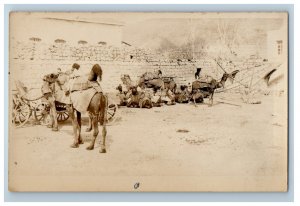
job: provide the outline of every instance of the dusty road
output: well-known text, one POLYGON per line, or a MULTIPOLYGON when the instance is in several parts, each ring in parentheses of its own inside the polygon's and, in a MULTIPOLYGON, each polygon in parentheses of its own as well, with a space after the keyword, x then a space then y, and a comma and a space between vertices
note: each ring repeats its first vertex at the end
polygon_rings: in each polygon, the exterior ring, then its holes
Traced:
MULTIPOLYGON (((138 109, 120 108, 115 122, 108 127, 107 144, 107 154, 99 154, 99 148, 100 134, 97 139, 96 148, 92 151, 85 150, 92 133, 82 132, 85 143, 77 149, 73 149, 68 146, 72 143, 72 127, 70 121, 60 124, 60 132, 53 132, 44 126, 30 126, 14 130, 10 137, 9 162, 10 189, 15 190, 101 190, 131 190, 132 183, 136 180, 140 181, 142 191, 157 191, 167 189, 175 191, 182 190, 226 190, 238 190, 242 188, 246 190, 267 190, 272 188, 271 183, 277 186, 286 183, 287 146, 286 121, 283 117, 285 109, 280 103, 285 101, 284 97, 275 97, 267 96, 262 98, 262 104, 242 104, 240 107, 226 104, 215 104, 212 108, 205 104, 196 106, 181 104, 150 109, 138 109), (200 183, 193 184, 193 177, 201 177, 200 183), (154 186, 155 182, 161 182, 161 187, 154 186), (126 186, 128 177, 131 186, 126 186), (100 184, 93 184, 98 180, 100 184)), ((88 124, 86 117, 83 124, 83 132, 88 124)))

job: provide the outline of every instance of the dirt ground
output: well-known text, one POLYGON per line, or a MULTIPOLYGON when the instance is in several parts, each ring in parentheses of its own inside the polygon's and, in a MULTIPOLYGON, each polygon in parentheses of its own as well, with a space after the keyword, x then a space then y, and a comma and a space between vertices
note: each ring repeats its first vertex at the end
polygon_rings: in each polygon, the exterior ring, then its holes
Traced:
MULTIPOLYGON (((287 160, 287 125, 285 116, 284 97, 263 96, 261 104, 243 104, 239 106, 215 102, 211 108, 206 104, 200 104, 196 107, 191 104, 179 104, 172 106, 164 106, 159 108, 147 109, 120 108, 115 121, 108 126, 107 143, 107 154, 99 154, 100 133, 98 136, 95 149, 91 151, 85 150, 93 133, 84 132, 87 125, 87 117, 84 118, 82 133, 85 143, 77 149, 68 147, 72 142, 72 126, 69 120, 60 125, 59 132, 53 132, 44 126, 39 125, 13 129, 9 141, 9 178, 11 190, 51 190, 65 190, 61 188, 72 188, 72 184, 67 187, 64 177, 74 177, 89 176, 91 182, 107 177, 156 177, 162 182, 165 178, 169 185, 163 188, 176 187, 168 179, 177 180, 182 184, 179 178, 190 177, 214 177, 216 182, 202 182, 204 185, 192 189, 188 187, 192 182, 187 183, 187 189, 184 185, 172 190, 213 190, 214 186, 222 190, 217 179, 240 177, 238 187, 227 185, 226 188, 233 191, 239 188, 247 190, 267 190, 271 188, 275 190, 284 190, 286 181, 287 160), (248 180, 252 183, 254 179, 268 177, 270 182, 277 181, 281 188, 275 187, 257 188, 260 184, 254 181, 254 187, 249 188, 245 185, 248 180), (61 183, 47 189, 48 182, 39 182, 38 177, 58 179, 61 183), (36 181, 25 181, 36 177, 36 181)), ((114 182, 110 182, 110 186, 102 188, 96 187, 85 187, 86 182, 79 182, 80 187, 75 183, 73 190, 127 190, 120 185, 114 186, 114 182)), ((141 181, 141 189, 146 191, 153 190, 154 187, 148 187, 141 181)))

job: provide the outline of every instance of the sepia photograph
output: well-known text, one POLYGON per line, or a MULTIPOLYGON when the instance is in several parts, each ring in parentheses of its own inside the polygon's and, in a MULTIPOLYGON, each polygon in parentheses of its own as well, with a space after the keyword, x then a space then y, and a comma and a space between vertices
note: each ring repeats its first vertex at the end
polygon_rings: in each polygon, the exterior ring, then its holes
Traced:
POLYGON ((83 12, 9 12, 9 115, 8 184, 10 192, 286 192, 288 187, 288 12, 83 12))

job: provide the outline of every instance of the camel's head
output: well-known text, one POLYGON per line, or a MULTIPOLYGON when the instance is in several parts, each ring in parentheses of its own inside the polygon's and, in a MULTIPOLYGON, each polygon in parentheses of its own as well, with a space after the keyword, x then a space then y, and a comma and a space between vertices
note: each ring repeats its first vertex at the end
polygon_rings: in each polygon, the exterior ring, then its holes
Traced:
POLYGON ((239 71, 240 70, 236 70, 230 73, 227 73, 225 72, 222 77, 220 82, 217 83, 216 88, 220 88, 223 87, 224 89, 225 85, 225 81, 226 82, 228 78, 233 82, 234 79, 236 75, 239 71))

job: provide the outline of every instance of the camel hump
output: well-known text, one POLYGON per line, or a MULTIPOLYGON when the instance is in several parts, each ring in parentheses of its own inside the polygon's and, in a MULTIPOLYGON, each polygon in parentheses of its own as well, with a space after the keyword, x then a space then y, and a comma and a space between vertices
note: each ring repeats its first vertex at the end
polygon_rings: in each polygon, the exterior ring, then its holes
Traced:
POLYGON ((211 83, 213 79, 211 76, 207 75, 203 76, 201 76, 198 80, 199 82, 204 83, 211 83))
POLYGON ((147 80, 151 80, 155 78, 155 75, 151 72, 145 72, 143 75, 144 79, 147 80))

